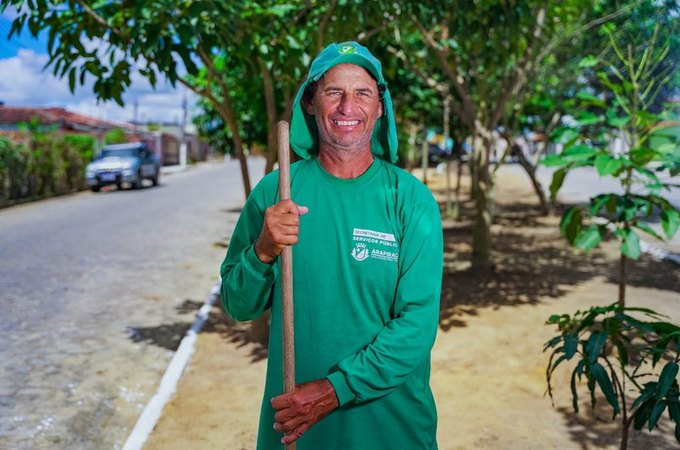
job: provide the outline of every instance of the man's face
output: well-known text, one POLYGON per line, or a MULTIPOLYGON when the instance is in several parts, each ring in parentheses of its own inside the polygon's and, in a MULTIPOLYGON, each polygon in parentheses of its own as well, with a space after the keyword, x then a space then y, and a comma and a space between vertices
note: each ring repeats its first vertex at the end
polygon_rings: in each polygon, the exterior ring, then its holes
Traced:
POLYGON ((329 69, 318 82, 316 91, 311 102, 307 107, 309 113, 314 114, 319 132, 320 148, 329 147, 343 151, 353 151, 370 150, 372 134, 376 121, 383 114, 382 102, 380 98, 376 80, 362 67, 350 64, 341 64, 329 69))

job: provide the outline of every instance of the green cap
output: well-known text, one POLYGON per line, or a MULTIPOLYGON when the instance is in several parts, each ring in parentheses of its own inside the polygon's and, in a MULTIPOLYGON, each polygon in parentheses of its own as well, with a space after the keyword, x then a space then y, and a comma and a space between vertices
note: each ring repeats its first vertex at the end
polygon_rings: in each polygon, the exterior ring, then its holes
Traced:
POLYGON ((385 80, 382 73, 381 63, 370 52, 367 48, 355 42, 331 43, 315 58, 311 65, 307 80, 301 86, 294 101, 290 129, 290 143, 292 148, 301 158, 308 159, 313 155, 318 154, 319 148, 317 123, 314 116, 307 113, 302 106, 302 96, 309 83, 318 81, 325 72, 337 65, 345 63, 357 65, 366 69, 377 81, 378 85, 385 87, 382 98, 383 104, 383 115, 377 120, 372 137, 372 153, 377 157, 392 163, 396 163, 398 156, 397 150, 398 144, 392 103, 390 94, 385 80))

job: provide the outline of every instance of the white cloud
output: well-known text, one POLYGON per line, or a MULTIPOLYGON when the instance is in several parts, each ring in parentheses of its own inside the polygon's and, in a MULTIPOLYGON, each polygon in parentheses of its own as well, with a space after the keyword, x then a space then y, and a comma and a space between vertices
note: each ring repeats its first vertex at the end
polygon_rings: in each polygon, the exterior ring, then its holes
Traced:
MULTIPOLYGON (((36 54, 33 50, 21 49, 16 56, 0 60, 0 100, 8 106, 56 106, 65 107, 73 111, 90 115, 100 118, 117 121, 132 121, 135 117, 135 104, 137 104, 137 119, 143 122, 179 122, 182 117, 182 104, 185 88, 181 86, 173 87, 168 83, 160 80, 154 90, 146 79, 134 72, 132 76, 132 84, 123 97, 126 106, 121 107, 112 101, 98 103, 92 89, 92 80, 86 80, 85 86, 77 86, 74 94, 69 91, 67 78, 59 79, 52 75, 51 69, 42 70, 48 59, 46 55, 36 54)), ((187 103, 190 117, 192 107, 196 101, 196 95, 191 92, 187 92, 187 103)))

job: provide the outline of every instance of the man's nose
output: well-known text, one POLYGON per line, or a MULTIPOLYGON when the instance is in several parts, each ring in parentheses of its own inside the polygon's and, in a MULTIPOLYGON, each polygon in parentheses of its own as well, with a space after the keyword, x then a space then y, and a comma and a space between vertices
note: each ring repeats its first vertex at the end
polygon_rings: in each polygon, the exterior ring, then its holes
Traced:
POLYGON ((338 111, 344 114, 351 114, 356 107, 355 101, 352 96, 348 94, 344 94, 340 100, 338 107, 338 111))

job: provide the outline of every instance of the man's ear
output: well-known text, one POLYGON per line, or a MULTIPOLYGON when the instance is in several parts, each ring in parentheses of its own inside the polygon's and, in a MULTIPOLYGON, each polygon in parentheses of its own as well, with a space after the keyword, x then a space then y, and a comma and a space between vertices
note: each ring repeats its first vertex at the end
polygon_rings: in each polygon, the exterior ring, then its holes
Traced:
POLYGON ((382 117, 384 113, 383 101, 384 100, 380 99, 379 104, 379 113, 378 117, 382 117))
POLYGON ((314 115, 315 113, 315 109, 313 103, 314 102, 308 101, 304 96, 301 100, 301 104, 304 110, 310 115, 314 115))

